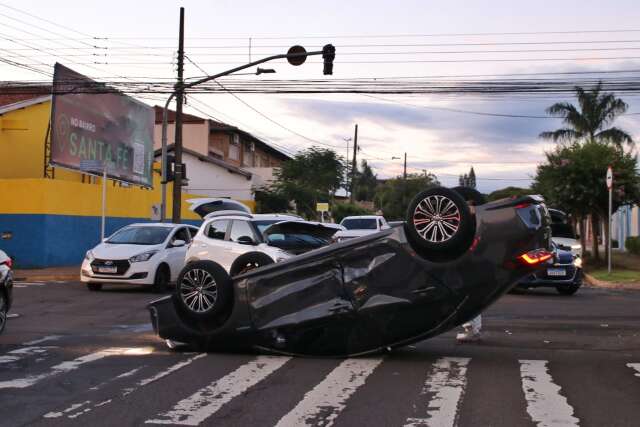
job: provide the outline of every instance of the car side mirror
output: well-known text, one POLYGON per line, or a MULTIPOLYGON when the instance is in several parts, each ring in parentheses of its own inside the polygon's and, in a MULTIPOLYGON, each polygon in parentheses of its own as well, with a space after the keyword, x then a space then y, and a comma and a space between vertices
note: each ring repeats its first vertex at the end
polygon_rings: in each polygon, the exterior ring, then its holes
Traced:
POLYGON ((184 240, 176 239, 178 240, 174 240, 171 246, 174 247, 182 247, 186 245, 186 242, 184 240))
POLYGON ((237 239, 237 243, 247 245, 255 245, 256 243, 251 237, 247 236, 241 236, 237 239))

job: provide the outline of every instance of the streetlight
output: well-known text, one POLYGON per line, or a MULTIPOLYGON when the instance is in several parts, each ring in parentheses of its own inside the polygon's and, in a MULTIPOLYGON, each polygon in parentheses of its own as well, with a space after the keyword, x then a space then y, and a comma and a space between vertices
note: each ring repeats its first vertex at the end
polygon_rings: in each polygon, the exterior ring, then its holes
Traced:
MULTIPOLYGON (((333 61, 335 58, 335 47, 330 44, 326 44, 321 51, 308 52, 301 46, 292 46, 286 54, 274 55, 233 68, 214 75, 208 76, 190 83, 178 83, 165 104, 163 111, 161 162, 162 186, 161 219, 164 222, 166 218, 166 194, 167 172, 167 135, 168 109, 169 105, 175 96, 179 93, 184 94, 185 90, 206 82, 273 60, 286 58, 291 65, 299 65, 303 64, 308 56, 318 55, 322 55, 324 67, 323 74, 328 75, 332 75, 333 67, 333 61)), ((176 165, 174 186, 181 187, 183 173, 181 165, 176 165)), ((276 71, 270 69, 264 69, 258 68, 256 74, 271 73, 276 71)), ((180 213, 178 207, 178 213, 174 212, 173 216, 179 219, 180 213)), ((176 113, 176 125, 178 124, 177 111, 176 113)), ((177 204, 174 199, 174 206, 177 204)))

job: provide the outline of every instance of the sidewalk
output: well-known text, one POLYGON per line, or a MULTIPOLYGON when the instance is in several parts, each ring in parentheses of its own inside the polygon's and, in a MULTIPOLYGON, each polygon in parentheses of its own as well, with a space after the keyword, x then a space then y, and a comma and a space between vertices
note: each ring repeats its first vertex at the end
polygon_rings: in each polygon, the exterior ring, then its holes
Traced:
POLYGON ((584 284, 591 287, 600 288, 612 289, 625 290, 640 290, 640 283, 630 282, 623 283, 611 282, 599 280, 588 274, 584 272, 584 284))
POLYGON ((16 269, 13 273, 15 282, 16 281, 79 281, 80 266, 67 266, 63 267, 55 267, 39 269, 16 269))

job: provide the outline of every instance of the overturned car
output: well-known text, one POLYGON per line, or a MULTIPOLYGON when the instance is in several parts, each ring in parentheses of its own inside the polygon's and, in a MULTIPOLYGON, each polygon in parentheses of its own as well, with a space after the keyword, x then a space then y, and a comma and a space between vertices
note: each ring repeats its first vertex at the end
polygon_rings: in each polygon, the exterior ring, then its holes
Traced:
POLYGON ((405 223, 380 232, 324 247, 231 277, 220 265, 208 260, 188 263, 178 279, 176 293, 150 303, 149 308, 154 329, 161 338, 212 351, 259 351, 289 355, 354 356, 410 344, 442 333, 473 318, 524 277, 530 274, 551 257, 549 218, 542 198, 535 196, 506 199, 476 206, 451 189, 436 187, 418 193, 409 206, 405 223), (186 302, 194 297, 203 302, 194 309, 186 302))

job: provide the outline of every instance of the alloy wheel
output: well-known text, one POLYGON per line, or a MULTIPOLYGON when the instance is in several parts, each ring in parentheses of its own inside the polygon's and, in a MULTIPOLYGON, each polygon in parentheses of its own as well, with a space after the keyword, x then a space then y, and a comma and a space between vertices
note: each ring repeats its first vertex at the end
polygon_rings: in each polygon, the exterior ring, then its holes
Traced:
POLYGON ((452 238, 458 231, 460 227, 460 211, 454 202, 447 197, 440 195, 432 195, 425 198, 418 203, 413 214, 413 223, 416 231, 424 240, 434 243, 442 243, 452 238))
POLYGON ((216 303, 218 295, 218 291, 216 281, 210 273, 202 269, 193 269, 186 272, 183 277, 180 284, 180 296, 185 305, 194 312, 199 313, 204 313, 211 309, 216 303))

